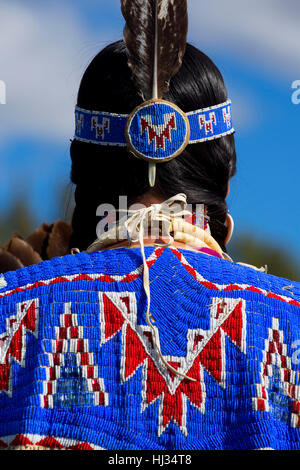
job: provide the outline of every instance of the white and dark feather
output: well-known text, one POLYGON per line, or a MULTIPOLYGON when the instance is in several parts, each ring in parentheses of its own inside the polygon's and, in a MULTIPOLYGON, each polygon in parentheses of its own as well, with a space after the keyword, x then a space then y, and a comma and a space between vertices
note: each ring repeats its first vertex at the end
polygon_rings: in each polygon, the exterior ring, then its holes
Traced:
POLYGON ((168 92, 170 80, 180 69, 185 51, 188 25, 187 0, 121 0, 121 9, 126 22, 124 30, 124 39, 128 52, 128 63, 133 75, 137 87, 144 100, 148 100, 152 98, 162 98, 168 92))

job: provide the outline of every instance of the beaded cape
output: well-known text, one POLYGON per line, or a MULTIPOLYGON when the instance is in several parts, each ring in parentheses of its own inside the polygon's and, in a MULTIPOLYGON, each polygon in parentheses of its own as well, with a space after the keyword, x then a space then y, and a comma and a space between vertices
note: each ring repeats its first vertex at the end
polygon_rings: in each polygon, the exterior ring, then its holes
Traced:
POLYGON ((160 348, 165 359, 177 370, 197 380, 192 382, 167 369, 160 361, 152 342, 151 331, 145 320, 146 300, 142 284, 143 269, 139 249, 124 248, 59 257, 0 275, 0 448, 38 447, 63 449, 177 449, 300 449, 300 424, 299 361, 297 351, 300 327, 300 284, 276 277, 215 257, 186 250, 146 247, 145 252, 150 275, 151 293, 151 309, 159 332, 160 348))

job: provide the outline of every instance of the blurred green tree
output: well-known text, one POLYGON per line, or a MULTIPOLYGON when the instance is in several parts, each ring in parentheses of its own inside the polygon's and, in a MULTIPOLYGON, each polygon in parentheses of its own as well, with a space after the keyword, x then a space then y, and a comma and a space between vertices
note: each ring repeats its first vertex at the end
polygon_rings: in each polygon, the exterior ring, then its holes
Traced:
POLYGON ((267 265, 268 267, 268 273, 277 276, 286 278, 290 280, 300 281, 300 262, 298 265, 292 254, 287 249, 276 246, 272 241, 262 241, 257 239, 251 235, 242 234, 232 240, 229 251, 234 260, 260 267, 267 265))
POLYGON ((71 223, 72 215, 74 208, 74 203, 73 186, 69 184, 57 190, 56 208, 54 220, 38 220, 38 218, 31 207, 27 197, 23 195, 16 197, 9 211, 3 214, 0 214, 0 246, 2 246, 9 240, 13 233, 17 233, 25 238, 44 222, 51 223, 58 219, 61 219, 71 223))
POLYGON ((20 197, 15 200, 12 205, 11 209, 5 214, 0 216, 0 246, 4 245, 14 233, 18 233, 23 237, 27 237, 36 227, 36 220, 28 203, 26 197, 20 197))

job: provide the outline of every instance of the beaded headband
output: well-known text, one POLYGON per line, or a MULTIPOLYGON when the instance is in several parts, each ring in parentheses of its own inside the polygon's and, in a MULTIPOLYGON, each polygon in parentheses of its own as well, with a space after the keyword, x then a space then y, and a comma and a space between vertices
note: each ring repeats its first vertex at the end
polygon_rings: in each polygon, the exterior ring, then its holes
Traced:
POLYGON ((187 145, 216 139, 234 132, 231 114, 231 100, 221 104, 191 112, 185 113, 173 103, 163 100, 154 99, 146 102, 139 106, 129 115, 86 110, 79 107, 75 107, 75 140, 107 146, 127 146, 136 157, 155 163, 168 161, 181 154, 187 145))
POLYGON ((75 139, 79 141, 109 146, 126 146, 134 156, 149 161, 149 183, 152 188, 155 184, 156 164, 168 161, 180 155, 188 144, 216 139, 234 132, 231 116, 231 101, 195 111, 185 113, 173 103, 161 99, 168 93, 171 79, 181 68, 186 48, 188 25, 188 17, 187 0, 121 0, 121 9, 125 22, 123 37, 127 52, 127 62, 138 93, 144 97, 144 103, 137 107, 128 115, 75 108, 75 139))

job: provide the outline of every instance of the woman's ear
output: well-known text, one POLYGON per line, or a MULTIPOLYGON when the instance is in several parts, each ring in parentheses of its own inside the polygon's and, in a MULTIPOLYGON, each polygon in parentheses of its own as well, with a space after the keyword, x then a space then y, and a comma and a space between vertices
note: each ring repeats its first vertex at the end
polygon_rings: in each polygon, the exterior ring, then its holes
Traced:
MULTIPOLYGON (((228 212, 226 216, 225 225, 227 228, 227 235, 225 239, 224 243, 226 246, 229 242, 231 240, 234 229, 234 221, 232 217, 228 212)), ((227 198, 230 192, 230 182, 228 179, 228 184, 226 198, 227 198)))
POLYGON ((234 221, 232 217, 228 212, 226 216, 225 225, 227 228, 227 235, 225 239, 224 243, 226 246, 229 242, 231 240, 234 229, 234 221))

